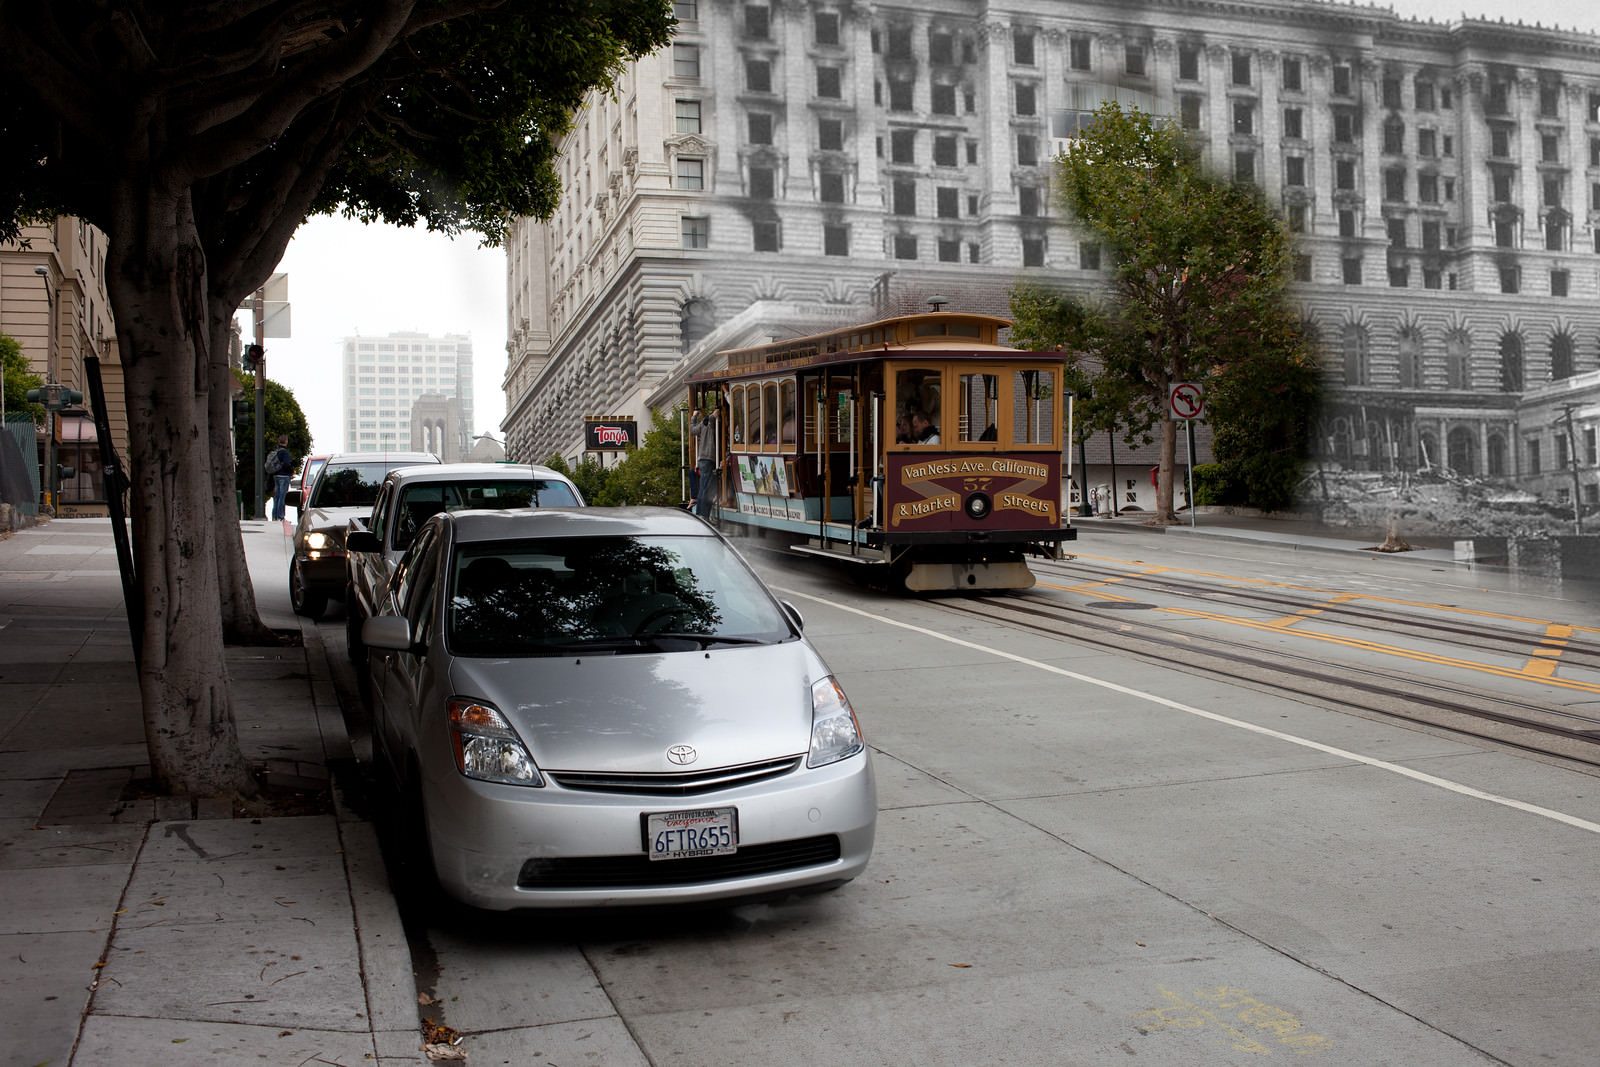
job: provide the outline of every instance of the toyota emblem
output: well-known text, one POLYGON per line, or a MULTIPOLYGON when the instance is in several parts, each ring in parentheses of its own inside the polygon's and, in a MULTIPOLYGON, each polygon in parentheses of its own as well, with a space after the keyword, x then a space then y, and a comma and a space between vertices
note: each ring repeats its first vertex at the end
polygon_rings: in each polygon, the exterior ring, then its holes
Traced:
POLYGON ((666 753, 667 757, 670 762, 677 765, 687 765, 692 763, 699 757, 696 751, 692 746, 682 744, 671 746, 666 753))

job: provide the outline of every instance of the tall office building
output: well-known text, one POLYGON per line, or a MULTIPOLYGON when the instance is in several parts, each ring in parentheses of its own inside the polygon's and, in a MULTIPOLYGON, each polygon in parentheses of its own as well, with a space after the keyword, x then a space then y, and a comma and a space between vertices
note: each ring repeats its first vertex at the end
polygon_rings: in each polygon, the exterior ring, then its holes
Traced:
POLYGON ((612 95, 594 94, 563 145, 564 197, 549 223, 520 220, 508 241, 510 306, 506 433, 513 458, 578 453, 584 414, 635 414, 673 401, 676 383, 720 348, 913 309, 939 294, 954 308, 1006 314, 1008 288, 1021 279, 1088 292, 1104 278, 1099 250, 1076 234, 1052 198, 1053 158, 1107 98, 1170 116, 1190 131, 1215 173, 1256 186, 1297 237, 1296 294, 1324 352, 1328 399, 1315 442, 1324 459, 1367 471, 1433 468, 1512 481, 1560 498, 1573 482, 1551 457, 1596 465, 1592 441, 1600 416, 1600 47, 1596 36, 1473 18, 1448 24, 1405 20, 1380 7, 1310 0, 1044 0, 850 3, 839 0, 679 0, 674 43, 630 67, 612 95))
POLYGON ((448 463, 465 457, 471 446, 473 434, 473 357, 471 339, 453 333, 437 338, 418 333, 399 332, 383 337, 347 337, 343 339, 344 448, 348 451, 412 450, 432 452, 448 463))

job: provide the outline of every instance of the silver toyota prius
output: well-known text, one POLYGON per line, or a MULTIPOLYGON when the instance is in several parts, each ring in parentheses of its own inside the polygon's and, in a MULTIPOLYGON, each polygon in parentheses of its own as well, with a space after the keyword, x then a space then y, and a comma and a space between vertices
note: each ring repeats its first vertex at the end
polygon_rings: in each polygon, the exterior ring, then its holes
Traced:
POLYGON ((362 624, 373 693, 375 759, 394 784, 443 889, 470 905, 491 909, 707 902, 841 885, 863 872, 873 845, 877 805, 873 772, 858 720, 840 685, 803 634, 798 611, 778 601, 732 547, 704 521, 675 509, 549 509, 445 513, 430 518, 396 567, 381 613, 362 624))

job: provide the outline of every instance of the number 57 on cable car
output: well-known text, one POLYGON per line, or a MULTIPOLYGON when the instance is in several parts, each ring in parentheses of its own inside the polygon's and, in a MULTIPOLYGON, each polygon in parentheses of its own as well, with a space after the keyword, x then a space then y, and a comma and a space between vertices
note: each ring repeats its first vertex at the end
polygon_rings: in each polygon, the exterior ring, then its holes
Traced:
POLYGON ((1011 323, 991 316, 938 311, 887 319, 828 333, 724 352, 727 366, 689 378, 689 426, 710 428, 687 436, 717 469, 701 492, 700 511, 719 520, 796 535, 794 550, 872 565, 888 583, 914 591, 1023 589, 1035 584, 1026 557, 1062 558, 1062 543, 1076 538, 1063 499, 1063 441, 1070 438, 1070 407, 1062 383, 1063 353, 1022 351, 1000 344, 999 333, 1011 323))

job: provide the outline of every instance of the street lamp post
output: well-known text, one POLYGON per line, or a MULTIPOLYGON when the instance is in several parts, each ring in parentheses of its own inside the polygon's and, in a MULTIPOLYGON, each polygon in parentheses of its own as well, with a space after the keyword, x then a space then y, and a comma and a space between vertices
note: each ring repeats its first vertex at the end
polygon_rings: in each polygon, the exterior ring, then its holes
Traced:
MULTIPOLYGON (((47 304, 47 349, 46 358, 47 384, 53 386, 57 383, 56 366, 56 317, 54 307, 54 293, 50 280, 48 266, 36 265, 33 272, 44 282, 47 304)), ((59 488, 56 467, 56 448, 58 408, 47 405, 48 460, 43 481, 47 505, 53 514, 57 510, 59 488)))

